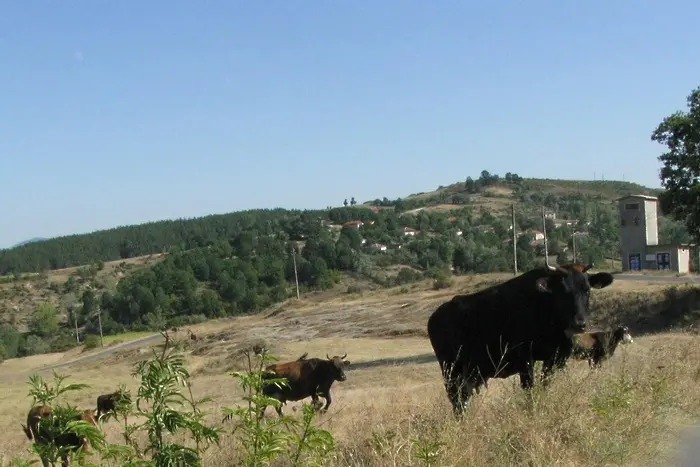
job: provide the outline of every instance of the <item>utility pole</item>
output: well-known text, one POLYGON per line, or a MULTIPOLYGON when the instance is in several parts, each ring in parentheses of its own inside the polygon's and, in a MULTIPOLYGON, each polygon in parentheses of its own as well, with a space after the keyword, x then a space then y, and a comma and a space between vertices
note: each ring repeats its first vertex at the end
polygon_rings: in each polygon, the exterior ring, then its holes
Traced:
MULTIPOLYGON (((99 304, 96 305, 96 306, 100 335, 101 343, 101 347, 104 348, 103 329, 102 330, 101 315, 101 309, 99 304)), ((93 288, 92 285, 88 285, 86 288, 92 292, 93 288)))
POLYGON ((101 317, 101 309, 99 305, 97 305, 97 312, 99 327, 101 343, 101 347, 104 348, 103 332, 102 328, 101 317))
POLYGON ((517 249, 516 240, 517 238, 515 226, 516 226, 515 219, 515 206, 513 202, 512 207, 512 227, 513 235, 512 242, 513 240, 513 245, 514 265, 513 263, 514 271, 514 275, 518 275, 517 256, 517 249))
POLYGON ((76 340, 77 344, 81 344, 80 343, 79 333, 77 323, 77 318, 73 310, 73 306, 71 303, 68 307, 69 319, 70 317, 74 321, 74 325, 76 336, 76 340))
POLYGON ((572 234, 572 238, 573 256, 573 262, 575 265, 576 261, 576 234, 575 230, 572 234))
POLYGON ((546 227, 545 206, 542 206, 542 217, 544 241, 544 245, 545 265, 549 267, 548 249, 548 245, 546 227))
POLYGON ((295 277, 296 291, 297 299, 300 299, 300 294, 299 290, 298 277, 296 262, 295 255, 296 257, 296 248, 292 246, 292 250, 294 269, 295 277))

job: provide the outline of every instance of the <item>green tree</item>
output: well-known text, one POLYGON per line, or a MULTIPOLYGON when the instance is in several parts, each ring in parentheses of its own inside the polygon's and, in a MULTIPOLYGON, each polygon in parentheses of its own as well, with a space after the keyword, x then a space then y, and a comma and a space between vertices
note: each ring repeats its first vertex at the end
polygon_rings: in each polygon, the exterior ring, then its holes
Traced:
POLYGON ((662 210, 676 219, 685 222, 689 232, 693 232, 696 240, 700 240, 700 86, 687 95, 688 112, 678 111, 665 118, 652 133, 651 140, 666 146, 669 150, 658 157, 663 166, 660 172, 661 182, 666 191, 659 196, 662 210))
POLYGON ((48 303, 44 303, 39 305, 29 321, 28 325, 29 331, 41 337, 48 337, 57 332, 58 330, 58 322, 55 308, 48 303))

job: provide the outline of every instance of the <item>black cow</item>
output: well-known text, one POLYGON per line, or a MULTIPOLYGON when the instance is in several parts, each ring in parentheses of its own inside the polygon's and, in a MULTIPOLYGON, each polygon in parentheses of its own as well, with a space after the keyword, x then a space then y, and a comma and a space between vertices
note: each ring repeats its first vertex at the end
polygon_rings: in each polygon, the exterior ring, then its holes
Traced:
POLYGON ((531 388, 534 383, 533 366, 535 360, 543 360, 545 377, 555 367, 563 367, 571 354, 573 346, 571 335, 585 331, 591 288, 605 288, 613 282, 613 275, 602 272, 590 276, 586 271, 592 266, 570 265, 554 267, 548 265, 530 270, 505 282, 468 295, 458 295, 438 307, 428 319, 427 330, 435 354, 443 372, 447 394, 456 415, 462 412, 469 397, 491 378, 505 378, 519 373, 522 388, 531 388))
MULTIPOLYGON (((87 439, 71 431, 66 431, 56 435, 51 433, 51 429, 42 425, 48 422, 52 417, 52 408, 46 405, 36 405, 28 412, 26 426, 22 424, 22 429, 29 440, 33 440, 37 445, 44 445, 52 442, 58 447, 68 448, 71 451, 76 451, 81 447, 84 453, 88 448, 89 443, 87 439)), ((90 423, 95 426, 97 425, 93 411, 90 408, 77 415, 73 420, 77 421, 81 420, 90 423)), ((67 452, 61 455, 62 460, 61 467, 69 467, 70 463, 70 459, 67 452)), ((42 457, 42 466, 49 467, 49 460, 42 457)))
POLYGON ((332 401, 330 391, 332 384, 336 381, 346 381, 346 376, 343 368, 351 363, 345 360, 347 355, 330 357, 327 354, 327 359, 313 358, 307 359, 305 354, 295 361, 270 365, 265 368, 274 374, 266 374, 265 379, 286 377, 288 386, 280 387, 272 383, 264 384, 262 391, 264 395, 280 400, 281 404, 276 410, 278 415, 282 416, 282 405, 289 401, 298 401, 310 396, 315 407, 320 406, 319 395, 327 399, 322 411, 327 411, 332 401))
POLYGON ((619 343, 627 344, 633 343, 633 339, 627 326, 622 325, 613 330, 582 333, 574 337, 574 345, 573 354, 574 358, 581 360, 588 360, 590 368, 600 368, 601 362, 613 356, 616 349, 619 343))
POLYGON ((97 397, 96 406, 96 415, 98 420, 102 417, 106 415, 116 416, 116 410, 117 404, 121 401, 129 404, 131 401, 127 393, 122 393, 120 390, 115 392, 101 395, 97 397))

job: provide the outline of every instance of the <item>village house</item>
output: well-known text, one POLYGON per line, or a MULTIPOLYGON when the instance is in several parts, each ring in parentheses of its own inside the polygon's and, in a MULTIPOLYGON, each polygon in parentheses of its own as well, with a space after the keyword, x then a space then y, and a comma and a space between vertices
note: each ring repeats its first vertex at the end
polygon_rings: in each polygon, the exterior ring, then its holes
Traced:
POLYGON ((574 226, 578 224, 578 220, 560 219, 553 221, 555 229, 556 228, 560 228, 565 225, 568 226, 574 226))
POLYGON ((415 236, 418 232, 418 231, 412 228, 405 226, 403 230, 404 235, 406 236, 410 235, 411 236, 415 236))
POLYGON ((365 224, 364 223, 364 222, 360 220, 352 220, 354 221, 349 221, 342 224, 343 229, 344 228, 353 228, 358 229, 365 224))
POLYGON ((387 251, 387 246, 382 244, 376 243, 372 245, 372 247, 381 251, 387 251))

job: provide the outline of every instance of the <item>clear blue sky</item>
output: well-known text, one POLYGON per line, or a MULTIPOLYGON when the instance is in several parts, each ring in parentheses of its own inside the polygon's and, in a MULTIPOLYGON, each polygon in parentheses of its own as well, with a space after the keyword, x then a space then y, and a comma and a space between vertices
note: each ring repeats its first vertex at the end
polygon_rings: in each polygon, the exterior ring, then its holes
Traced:
POLYGON ((481 170, 551 178, 622 178, 659 187, 657 155, 664 149, 650 141, 649 135, 664 116, 685 107, 685 98, 700 82, 697 30, 700 2, 627 0, 458 2, 413 0, 351 1, 293 0, 258 2, 199 0, 139 1, 74 0, 62 2, 23 0, 2 3, 0 12, 0 195, 4 201, 1 211, 0 248, 34 236, 54 236, 166 218, 187 217, 259 207, 321 208, 354 196, 360 201, 386 196, 392 198, 477 176, 481 170))

